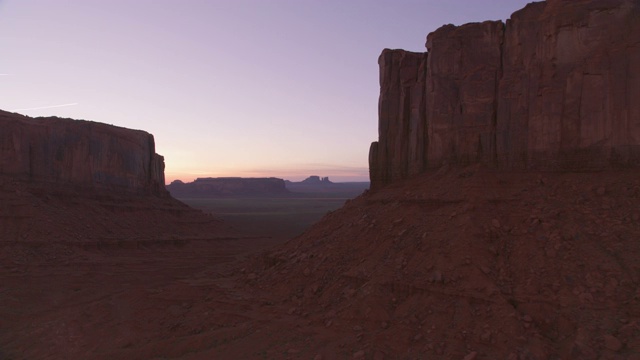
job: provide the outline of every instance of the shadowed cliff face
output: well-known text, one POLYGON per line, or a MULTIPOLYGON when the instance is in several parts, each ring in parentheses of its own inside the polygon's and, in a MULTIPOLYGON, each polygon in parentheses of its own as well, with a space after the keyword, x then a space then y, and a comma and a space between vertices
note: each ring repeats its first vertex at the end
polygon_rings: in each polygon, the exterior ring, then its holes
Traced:
POLYGON ((427 36, 427 54, 385 49, 380 57, 379 141, 372 144, 369 158, 372 189, 445 164, 466 164, 478 162, 506 168, 571 169, 595 169, 615 165, 640 165, 640 105, 632 99, 640 98, 640 5, 637 0, 581 0, 532 3, 512 15, 506 24, 496 21, 468 24, 460 26, 446 25, 427 36))
POLYGON ((94 122, 55 118, 31 118, 17 114, 0 111, 0 124, 2 128, 0 135, 0 174, 36 183, 47 183, 58 186, 69 186, 77 188, 102 189, 154 195, 166 194, 164 187, 164 158, 155 153, 154 137, 147 132, 122 128, 94 122))

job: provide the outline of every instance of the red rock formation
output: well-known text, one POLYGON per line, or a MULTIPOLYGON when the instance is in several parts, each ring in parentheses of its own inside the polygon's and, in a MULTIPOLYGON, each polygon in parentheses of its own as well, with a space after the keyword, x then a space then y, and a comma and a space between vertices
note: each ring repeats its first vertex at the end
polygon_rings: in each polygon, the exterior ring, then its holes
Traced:
POLYGON ((406 177, 407 175, 421 172, 424 168, 425 132, 424 122, 426 97, 425 96, 426 62, 427 58, 426 54, 407 52, 403 50, 391 50, 385 49, 379 58, 381 91, 379 101, 379 142, 372 146, 370 154, 370 165, 371 179, 389 182, 406 177))
POLYGON ((640 1, 582 0, 532 4, 512 15, 506 26, 504 45, 504 72, 500 84, 497 128, 498 152, 507 165, 539 166, 544 164, 563 167, 588 166, 601 166, 610 162, 623 163, 637 163, 640 144, 640 107, 636 99, 640 98, 640 1))
POLYGON ((504 35, 502 22, 497 21, 469 24, 458 27, 451 25, 444 26, 428 36, 426 45, 429 52, 429 59, 427 69, 427 103, 426 120, 428 132, 428 142, 426 150, 427 166, 438 166, 444 162, 457 162, 468 163, 478 161, 489 161, 493 160, 495 146, 493 130, 495 123, 497 100, 496 92, 500 73, 501 43, 504 35))
POLYGON ((502 22, 485 22, 460 26, 446 25, 427 36, 427 53, 411 53, 401 50, 384 50, 380 58, 381 88, 379 118, 379 141, 371 145, 370 156, 371 181, 374 188, 446 163, 465 164, 477 162, 503 167, 560 169, 599 168, 611 165, 640 165, 640 106, 632 100, 640 97, 640 5, 637 0, 580 0, 532 3, 512 15, 505 26, 502 22))
POLYGON ((155 194, 165 194, 164 185, 164 158, 156 153, 153 135, 143 131, 126 129, 95 122, 56 118, 31 118, 17 114, 0 111, 0 126, 4 129, 0 133, 0 174, 24 180, 81 188, 113 190, 129 192, 155 194))

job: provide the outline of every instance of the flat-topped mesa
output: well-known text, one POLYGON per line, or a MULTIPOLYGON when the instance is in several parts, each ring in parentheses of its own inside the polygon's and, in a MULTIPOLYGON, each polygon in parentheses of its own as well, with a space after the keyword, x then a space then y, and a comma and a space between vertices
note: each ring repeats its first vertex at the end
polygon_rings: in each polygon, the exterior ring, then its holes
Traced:
POLYGON ((147 132, 123 128, 95 122, 57 118, 32 118, 13 113, 0 111, 0 175, 34 183, 41 183, 53 186, 68 187, 80 189, 116 191, 141 194, 165 195, 164 182, 164 158, 155 153, 155 145, 153 136, 147 132))
POLYGON ((203 198, 232 197, 271 196, 285 196, 291 194, 286 188, 284 179, 271 177, 267 178, 218 177, 220 178, 199 178, 192 182, 187 183, 177 180, 173 182, 166 187, 172 196, 179 198, 190 198, 188 197, 203 198))
POLYGON ((570 170, 600 169, 611 166, 640 166, 640 77, 640 0, 557 0, 530 4, 513 14, 506 24, 498 20, 459 26, 445 25, 427 36, 426 54, 384 49, 380 58, 379 141, 372 144, 369 158, 372 189, 445 164, 482 163, 503 168, 570 170))

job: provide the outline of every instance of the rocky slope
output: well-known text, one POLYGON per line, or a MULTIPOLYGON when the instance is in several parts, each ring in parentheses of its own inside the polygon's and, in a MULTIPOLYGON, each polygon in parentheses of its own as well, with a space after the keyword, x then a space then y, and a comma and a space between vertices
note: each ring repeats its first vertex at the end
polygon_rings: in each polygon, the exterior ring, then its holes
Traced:
POLYGON ((287 346, 298 351, 293 358, 331 358, 418 359, 640 359, 640 242, 640 209, 640 169, 631 169, 592 173, 498 171, 478 165, 463 167, 446 167, 367 193, 329 215, 304 234, 258 260, 242 277, 262 304, 272 304, 273 318, 283 317, 298 325, 311 341, 290 342, 287 346))
POLYGON ((127 129, 95 122, 56 118, 32 118, 0 110, 0 244, 10 246, 18 244, 64 244, 83 247, 120 246, 131 247, 146 243, 170 243, 210 237, 229 236, 232 232, 217 220, 191 208, 170 197, 164 187, 164 162, 162 156, 156 154, 153 136, 147 132, 127 129))
POLYGON ((255 262, 244 279, 264 303, 274 305, 274 313, 288 314, 315 341, 288 344, 295 356, 412 359, 640 359, 640 245, 639 185, 640 106, 632 100, 640 94, 640 1, 577 0, 534 3, 513 14, 507 24, 492 22, 442 27, 427 37, 428 54, 385 49, 380 58, 381 79, 379 141, 372 145, 370 155, 372 190, 322 220, 308 232, 255 262))
MULTIPOLYGON (((594 173, 497 171, 476 165, 462 168, 447 167, 398 182, 348 202, 343 208, 331 213, 303 235, 245 262, 241 257, 271 244, 263 239, 215 239, 215 231, 197 241, 165 241, 173 247, 147 241, 121 242, 114 246, 71 247, 55 237, 61 231, 90 232, 78 225, 97 226, 109 216, 119 216, 119 225, 113 237, 141 232, 132 238, 163 238, 160 232, 195 229, 192 216, 183 217, 183 223, 139 213, 116 215, 96 205, 93 213, 64 210, 60 216, 68 221, 51 228, 54 246, 5 245, 0 253, 0 316, 0 354, 6 358, 131 359, 162 358, 199 359, 492 359, 640 359, 640 222, 640 169, 628 169, 594 173)), ((189 234, 177 234, 176 240, 189 238, 189 234)), ((43 202, 37 208, 51 206, 43 202)))
POLYGON ((493 21, 456 26, 446 25, 427 36, 427 53, 413 53, 402 50, 384 50, 379 60, 380 68, 379 139, 370 148, 370 169, 373 189, 444 164, 466 164, 478 162, 505 168, 570 169, 596 169, 612 165, 640 165, 640 109, 634 101, 640 94, 640 5, 637 0, 591 0, 559 1, 533 3, 514 13, 507 22, 493 21))
POLYGON ((0 176, 0 249, 7 250, 4 246, 25 245, 61 245, 85 248, 116 247, 134 248, 138 246, 157 244, 179 244, 194 240, 234 236, 238 236, 230 228, 214 217, 193 209, 169 196, 141 195, 117 192, 98 192, 65 188, 61 190, 50 185, 26 183, 0 176))

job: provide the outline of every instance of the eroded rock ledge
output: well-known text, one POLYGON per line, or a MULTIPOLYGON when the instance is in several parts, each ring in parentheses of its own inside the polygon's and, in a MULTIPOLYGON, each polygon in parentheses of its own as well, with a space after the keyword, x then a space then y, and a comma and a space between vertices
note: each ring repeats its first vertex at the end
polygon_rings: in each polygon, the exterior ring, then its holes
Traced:
POLYGON ((371 145, 369 158, 372 189, 445 164, 482 163, 503 168, 584 170, 616 166, 640 166, 640 22, 640 0, 557 0, 530 4, 513 14, 506 24, 500 21, 490 21, 459 26, 445 25, 427 36, 426 53, 384 49, 380 57, 379 140, 371 145))

